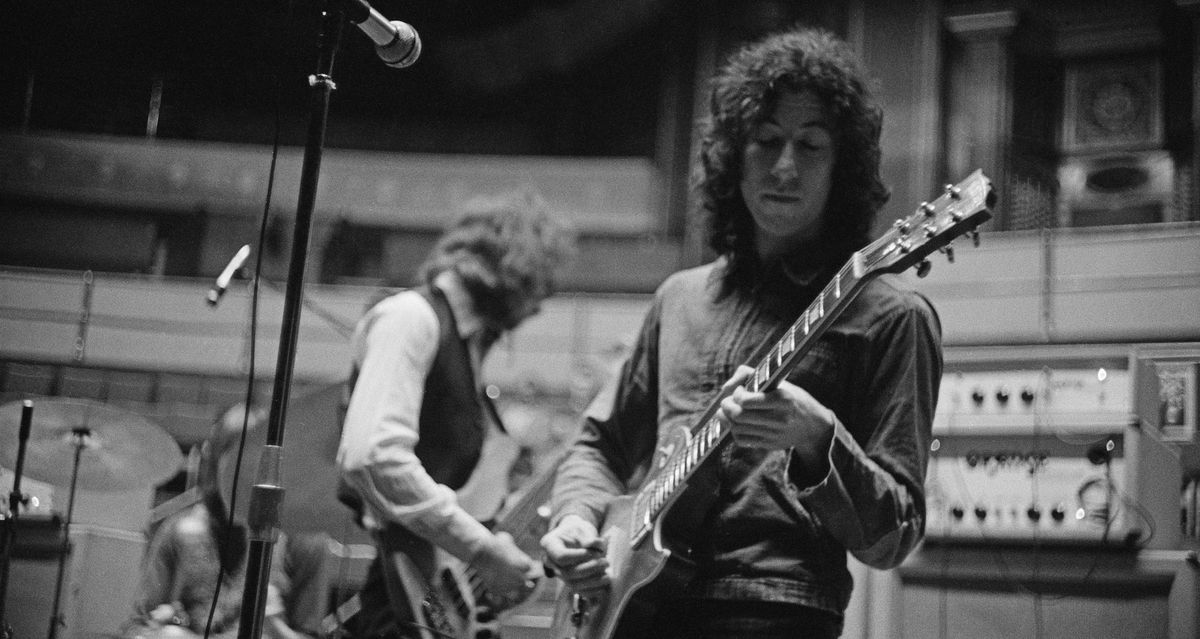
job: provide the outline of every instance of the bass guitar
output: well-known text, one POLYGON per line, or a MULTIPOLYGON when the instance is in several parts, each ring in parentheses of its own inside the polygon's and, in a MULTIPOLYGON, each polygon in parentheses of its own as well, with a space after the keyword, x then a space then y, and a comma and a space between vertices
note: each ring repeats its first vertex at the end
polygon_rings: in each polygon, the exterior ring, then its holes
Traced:
MULTIPOLYGON (((605 593, 583 595, 564 588, 557 602, 552 626, 554 639, 604 639, 640 636, 654 610, 654 603, 666 593, 680 592, 691 572, 684 547, 672 543, 671 530, 688 530, 688 524, 678 524, 676 512, 695 515, 716 491, 695 474, 728 440, 728 430, 717 417, 722 394, 714 399, 693 426, 671 434, 638 490, 613 499, 607 506, 601 532, 610 568, 611 586, 605 593)), ((854 254, 778 341, 763 344, 748 364, 757 371, 745 385, 750 391, 772 391, 802 358, 869 280, 884 273, 898 273, 916 265, 918 275, 924 276, 930 267, 926 256, 941 248, 952 261, 950 241, 969 232, 978 244, 978 226, 992 217, 987 209, 995 203, 989 180, 978 170, 956 185, 948 185, 942 195, 932 202, 922 203, 913 214, 898 220, 886 233, 854 254)))
MULTIPOLYGON (((499 637, 499 614, 524 602, 506 602, 492 596, 482 585, 474 568, 398 527, 389 527, 378 533, 377 546, 384 554, 383 568, 393 609, 399 614, 407 610, 409 617, 405 623, 415 628, 423 639, 442 639, 446 637, 485 639, 499 637)), ((540 540, 547 530, 549 512, 545 506, 549 499, 558 463, 552 463, 517 493, 521 497, 510 507, 505 509, 492 531, 510 534, 516 546, 531 556, 540 555, 540 540)), ((538 597, 542 583, 523 599, 527 601, 538 597)))

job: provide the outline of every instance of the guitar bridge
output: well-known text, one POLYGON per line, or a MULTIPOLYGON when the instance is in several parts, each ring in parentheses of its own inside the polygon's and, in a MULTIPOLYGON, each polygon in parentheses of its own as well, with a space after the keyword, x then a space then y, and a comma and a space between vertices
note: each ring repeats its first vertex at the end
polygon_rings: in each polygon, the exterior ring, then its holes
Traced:
POLYGON ((446 611, 441 601, 436 593, 428 592, 421 602, 421 608, 427 624, 432 628, 436 629, 440 633, 453 633, 453 628, 446 611))

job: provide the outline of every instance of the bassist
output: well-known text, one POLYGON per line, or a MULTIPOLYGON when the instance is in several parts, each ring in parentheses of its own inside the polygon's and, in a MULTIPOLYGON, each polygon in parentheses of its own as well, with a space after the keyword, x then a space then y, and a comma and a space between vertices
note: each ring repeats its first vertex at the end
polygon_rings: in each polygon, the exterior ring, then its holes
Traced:
POLYGON ((613 588, 612 551, 598 536, 610 500, 637 487, 672 447, 672 433, 689 428, 704 409, 719 399, 719 418, 729 425, 733 442, 715 452, 688 483, 693 497, 666 510, 663 530, 674 561, 684 559, 688 569, 676 586, 657 590, 651 606, 629 606, 640 619, 617 626, 618 636, 734 638, 738 637, 823 638, 840 636, 852 586, 846 554, 881 570, 897 566, 922 538, 925 514, 924 479, 942 363, 939 320, 929 303, 891 274, 869 281, 780 385, 766 393, 747 390, 749 363, 806 309, 842 264, 870 239, 874 217, 889 195, 879 177, 881 113, 868 92, 868 81, 845 42, 818 30, 796 30, 767 38, 736 53, 715 78, 701 144, 699 189, 715 261, 671 275, 660 287, 626 363, 588 409, 582 433, 558 473, 550 532, 542 540, 547 562, 575 593, 592 594, 613 588))
POLYGON ((441 237, 422 268, 423 286, 394 294, 373 306, 359 323, 352 344, 354 356, 342 436, 337 459, 343 479, 339 494, 376 538, 378 553, 359 598, 361 610, 342 630, 355 638, 436 637, 457 632, 445 624, 455 602, 429 601, 426 586, 434 577, 435 548, 473 567, 496 608, 513 604, 530 593, 542 568, 505 534, 493 534, 459 505, 454 491, 466 483, 479 463, 485 435, 496 415, 478 380, 480 363, 497 338, 537 312, 541 302, 553 292, 557 272, 572 249, 570 233, 547 213, 541 199, 530 193, 518 193, 473 201, 459 221, 441 237))

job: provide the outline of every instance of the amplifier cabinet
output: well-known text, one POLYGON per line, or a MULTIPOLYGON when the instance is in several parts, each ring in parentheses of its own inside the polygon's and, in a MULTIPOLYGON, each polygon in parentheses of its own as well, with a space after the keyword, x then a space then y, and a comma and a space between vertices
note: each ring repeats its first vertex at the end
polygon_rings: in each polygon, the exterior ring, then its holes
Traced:
POLYGON ((1190 480, 1200 475, 1196 453, 1194 380, 1200 344, 1060 344, 1054 345, 947 347, 926 480, 927 516, 925 542, 895 572, 869 577, 854 597, 869 596, 863 619, 848 619, 848 637, 946 638, 1115 637, 1190 639, 1200 636, 1200 545, 1180 533, 1187 523, 1183 503, 1190 480))
MULTIPOLYGON (((103 527, 77 524, 71 526, 69 537, 70 550, 66 557, 59 612, 62 621, 57 636, 66 639, 88 639, 115 634, 131 614, 140 578, 140 569, 146 544, 143 534, 103 527)), ((15 637, 48 637, 58 572, 61 543, 61 526, 21 525, 18 534, 18 545, 10 563, 8 602, 5 609, 15 637)))

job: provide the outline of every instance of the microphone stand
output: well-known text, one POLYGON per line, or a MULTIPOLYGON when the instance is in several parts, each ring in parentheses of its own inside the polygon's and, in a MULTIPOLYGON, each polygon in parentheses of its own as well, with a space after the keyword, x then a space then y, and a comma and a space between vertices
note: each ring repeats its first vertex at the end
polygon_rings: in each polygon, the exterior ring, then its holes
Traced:
POLYGON ((18 448, 15 465, 12 490, 9 495, 7 515, 4 519, 3 528, 0 532, 3 536, 0 562, 0 636, 4 639, 13 639, 13 630, 6 620, 5 609, 12 547, 16 537, 20 506, 26 501, 20 491, 20 487, 28 439, 30 435, 33 405, 31 400, 23 400, 22 411, 19 429, 18 448))
POLYGON ((279 536, 279 517, 284 494, 280 481, 280 466, 287 401, 294 365, 302 302, 303 278, 316 195, 331 92, 336 88, 331 76, 334 57, 340 43, 345 17, 343 2, 333 0, 325 2, 319 44, 317 70, 310 78, 309 123, 303 160, 296 217, 285 294, 284 314, 268 422, 267 440, 261 455, 258 474, 250 496, 247 525, 249 541, 246 570, 238 633, 238 639, 256 639, 261 638, 273 547, 279 536))

